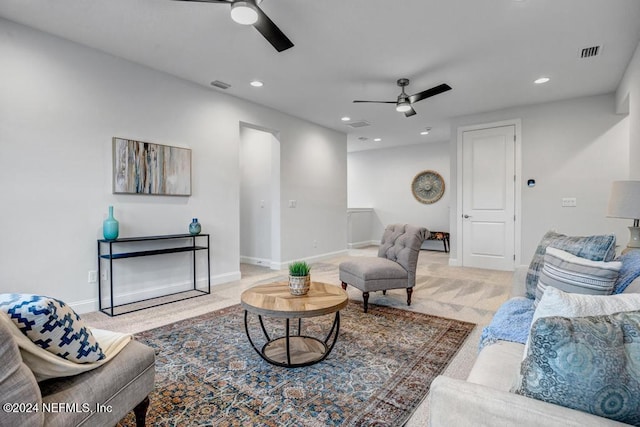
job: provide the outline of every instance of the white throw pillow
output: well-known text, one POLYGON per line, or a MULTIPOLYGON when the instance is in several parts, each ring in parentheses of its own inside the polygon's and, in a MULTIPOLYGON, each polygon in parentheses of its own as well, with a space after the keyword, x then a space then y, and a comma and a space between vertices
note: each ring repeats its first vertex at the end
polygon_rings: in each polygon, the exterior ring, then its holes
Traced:
POLYGON ((576 256, 563 250, 547 246, 544 258, 544 264, 540 274, 537 286, 534 307, 538 304, 547 287, 553 287, 571 293, 598 295, 612 295, 622 264, 618 261, 610 262, 594 261, 576 256))
POLYGON ((564 292, 555 288, 549 287, 545 291, 534 313, 533 317, 532 324, 540 317, 549 317, 553 316, 568 317, 579 317, 609 315, 620 312, 624 312, 640 310, 640 294, 630 293, 603 296, 599 295, 587 295, 564 292))

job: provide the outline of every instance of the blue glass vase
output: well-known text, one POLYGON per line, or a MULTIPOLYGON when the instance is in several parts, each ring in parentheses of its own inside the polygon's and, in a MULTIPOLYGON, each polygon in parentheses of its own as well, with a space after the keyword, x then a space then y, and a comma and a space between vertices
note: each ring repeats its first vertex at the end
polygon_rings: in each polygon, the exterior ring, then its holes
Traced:
POLYGON ((189 225, 189 233, 193 235, 196 235, 200 233, 201 231, 201 226, 197 218, 193 218, 191 223, 189 225))
POLYGON ((113 213, 113 206, 109 206, 109 214, 108 218, 104 220, 103 225, 103 235, 106 240, 117 240, 119 233, 119 225, 118 221, 114 218, 113 213))

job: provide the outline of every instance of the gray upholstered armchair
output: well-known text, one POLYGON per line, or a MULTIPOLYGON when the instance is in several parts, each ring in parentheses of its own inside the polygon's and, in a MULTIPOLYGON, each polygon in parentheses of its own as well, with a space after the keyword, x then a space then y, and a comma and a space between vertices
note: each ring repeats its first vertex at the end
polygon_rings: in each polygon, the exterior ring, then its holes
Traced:
POLYGON ((388 289, 407 288, 407 305, 411 304, 412 289, 415 284, 417 262, 420 248, 428 233, 426 228, 409 225, 396 224, 387 226, 383 234, 377 257, 359 257, 339 264, 339 277, 342 283, 342 288, 346 290, 348 283, 363 292, 364 312, 367 313, 369 292, 374 291, 383 291, 384 295, 388 289))

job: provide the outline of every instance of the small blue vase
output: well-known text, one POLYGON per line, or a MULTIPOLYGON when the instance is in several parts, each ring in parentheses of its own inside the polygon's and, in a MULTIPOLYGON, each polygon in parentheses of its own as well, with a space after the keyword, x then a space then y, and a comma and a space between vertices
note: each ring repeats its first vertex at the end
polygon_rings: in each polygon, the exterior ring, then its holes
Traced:
POLYGON ((103 235, 106 240, 117 240, 119 233, 119 224, 117 220, 113 216, 113 206, 109 206, 109 214, 108 218, 104 220, 103 225, 103 235))
POLYGON ((193 218, 191 223, 189 225, 189 233, 193 235, 196 235, 200 233, 201 231, 201 226, 197 218, 193 218))

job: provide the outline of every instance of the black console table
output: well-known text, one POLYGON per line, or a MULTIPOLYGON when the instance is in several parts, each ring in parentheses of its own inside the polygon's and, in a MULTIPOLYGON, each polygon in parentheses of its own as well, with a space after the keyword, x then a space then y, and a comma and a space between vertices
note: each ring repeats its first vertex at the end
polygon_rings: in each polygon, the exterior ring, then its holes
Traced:
POLYGON ((98 288, 99 310, 112 317, 119 315, 205 295, 210 293, 210 261, 209 234, 200 234, 196 235, 186 234, 176 234, 174 235, 167 235, 121 238, 114 240, 107 240, 103 239, 97 240, 98 256, 98 288), (113 261, 122 259, 185 252, 191 252, 193 263, 193 288, 188 290, 118 305, 114 305, 113 274, 113 261), (207 263, 207 290, 198 289, 196 285, 196 255, 197 251, 206 251, 207 263), (142 242, 153 242, 156 241, 176 241, 175 245, 156 249, 130 250, 123 252, 118 250, 119 244, 134 244, 142 242), (102 260, 108 260, 109 268, 109 306, 103 307, 102 294, 102 279, 101 268, 102 260), (160 298, 175 296, 179 298, 158 302, 160 298), (149 300, 149 303, 140 308, 139 303, 149 300), (123 308, 116 313, 115 308, 123 308), (178 243, 182 241, 182 246, 178 243))

